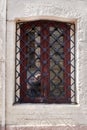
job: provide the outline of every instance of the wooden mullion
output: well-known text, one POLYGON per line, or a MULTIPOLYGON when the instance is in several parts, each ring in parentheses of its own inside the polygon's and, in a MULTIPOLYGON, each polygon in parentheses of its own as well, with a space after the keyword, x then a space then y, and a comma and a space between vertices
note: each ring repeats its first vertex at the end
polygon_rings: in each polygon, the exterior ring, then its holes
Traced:
POLYGON ((40 60, 41 66, 41 84, 42 92, 41 92, 43 97, 46 98, 48 97, 50 89, 50 69, 49 71, 50 65, 50 58, 49 60, 50 54, 49 39, 49 28, 44 28, 44 22, 41 27, 41 42, 40 46, 41 48, 41 56, 40 60), (43 62, 46 61, 48 62, 44 65, 43 62), (45 53, 43 50, 43 49, 47 49, 45 53), (47 74, 45 77, 44 74, 47 74))
POLYGON ((26 38, 25 31, 27 30, 24 29, 24 25, 21 25, 20 32, 20 36, 22 36, 22 39, 20 41, 20 49, 21 47, 20 55, 20 59, 21 63, 20 68, 20 76, 21 74, 20 79, 20 86, 21 84, 20 93, 20 99, 24 100, 22 99, 25 98, 26 95, 27 85, 26 81, 27 77, 27 71, 25 69, 27 64, 27 60, 25 56, 27 52, 27 48, 25 44, 26 42, 27 36, 26 38), (23 27, 23 31, 22 29, 23 27))
POLYGON ((70 34, 70 30, 68 26, 67 24, 65 30, 66 30, 64 36, 64 43, 65 41, 64 50, 64 69, 65 67, 64 72, 64 87, 65 93, 65 97, 68 103, 69 102, 71 101, 71 90, 69 88, 71 84, 71 80, 70 76, 71 68, 70 64, 69 64, 71 56, 70 55, 70 50, 69 52, 70 48, 70 38, 69 40, 70 34))

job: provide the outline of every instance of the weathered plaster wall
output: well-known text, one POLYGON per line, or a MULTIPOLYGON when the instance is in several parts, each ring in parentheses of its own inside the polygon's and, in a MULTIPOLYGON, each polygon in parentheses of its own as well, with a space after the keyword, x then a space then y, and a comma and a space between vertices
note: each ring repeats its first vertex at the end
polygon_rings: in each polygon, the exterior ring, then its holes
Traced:
MULTIPOLYGON (((0 99, 1 101, 2 89, 4 83, 5 85, 4 75, 5 71, 5 61, 6 63, 6 123, 8 127, 16 125, 17 126, 67 126, 71 129, 72 126, 87 126, 87 73, 87 1, 85 0, 55 0, 56 1, 50 0, 37 0, 39 1, 33 0, 20 0, 22 1, 14 0, 8 0, 7 5, 7 34, 6 55, 6 62, 5 59, 5 25, 4 27, 5 22, 5 18, 2 18, 0 13, 0 25, 2 25, 1 21, 2 23, 3 21, 3 26, 0 26, 0 50, 0 66, 2 66, 1 71, 2 72, 0 76, 0 99), (16 20, 26 20, 45 19, 53 19, 63 21, 71 21, 76 23, 76 69, 77 67, 76 74, 76 78, 77 96, 77 100, 78 104, 76 105, 54 105, 38 105, 40 104, 35 105, 29 104, 13 105, 14 99, 15 75, 15 24, 16 20)), ((2 7, 3 3, 3 0, 0 6, 2 7)), ((80 127, 79 127, 75 129, 80 129, 80 127)), ((1 109, 0 113, 2 113, 1 109)), ((1 9, 0 12, 2 12, 1 9)), ((63 129, 65 128, 60 128, 63 129)))
POLYGON ((6 39, 6 0, 0 0, 0 127, 1 125, 4 126, 5 122, 5 53, 6 39))

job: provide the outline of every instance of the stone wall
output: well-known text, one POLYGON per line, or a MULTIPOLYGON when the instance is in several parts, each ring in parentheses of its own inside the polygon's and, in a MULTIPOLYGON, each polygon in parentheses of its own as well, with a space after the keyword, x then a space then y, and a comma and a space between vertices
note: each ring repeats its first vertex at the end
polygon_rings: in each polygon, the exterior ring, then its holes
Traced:
POLYGON ((54 0, 56 1, 50 0, 37 0, 39 1, 31 0, 20 0, 22 1, 14 0, 7 0, 7 11, 6 8, 6 0, 1 0, 0 3, 0 102, 0 123, 3 127, 5 123, 6 124, 7 128, 11 130, 13 129, 24 128, 28 129, 29 126, 31 130, 32 129, 36 129, 35 127, 38 126, 37 129, 50 129, 50 130, 57 129, 61 130, 64 129, 66 130, 71 128, 76 130, 84 129, 82 128, 87 129, 87 1, 85 0, 54 0), (18 104, 13 105, 14 101, 15 76, 15 25, 16 21, 20 20, 21 21, 37 20, 39 19, 47 19, 61 21, 65 21, 74 22, 76 25, 76 91, 77 95, 76 97, 77 101, 76 105, 68 105, 62 104, 45 105, 36 104, 38 105, 32 104, 18 104), (6 99, 5 101, 5 97, 6 95, 6 99))

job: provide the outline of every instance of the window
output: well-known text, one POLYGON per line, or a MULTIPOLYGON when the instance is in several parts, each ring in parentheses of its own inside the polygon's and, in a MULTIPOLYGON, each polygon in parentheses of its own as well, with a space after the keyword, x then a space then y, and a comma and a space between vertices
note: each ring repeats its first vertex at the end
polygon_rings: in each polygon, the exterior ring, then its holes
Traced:
POLYGON ((18 22, 16 25, 16 62, 15 73, 16 71, 15 77, 16 81, 15 94, 15 102, 18 103, 75 103, 75 25, 70 23, 58 22, 54 21, 42 20, 38 20, 40 21, 24 22, 18 22))

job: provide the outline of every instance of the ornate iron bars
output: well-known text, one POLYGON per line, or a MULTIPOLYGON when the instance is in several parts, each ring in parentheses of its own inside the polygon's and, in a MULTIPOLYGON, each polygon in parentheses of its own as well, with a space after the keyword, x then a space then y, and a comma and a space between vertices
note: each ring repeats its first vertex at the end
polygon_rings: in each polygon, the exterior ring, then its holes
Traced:
POLYGON ((15 67, 16 74, 15 97, 15 102, 18 103, 74 103, 76 102, 75 89, 75 25, 70 23, 54 22, 56 21, 39 20, 41 21, 24 22, 20 22, 16 24, 16 69, 15 67))

